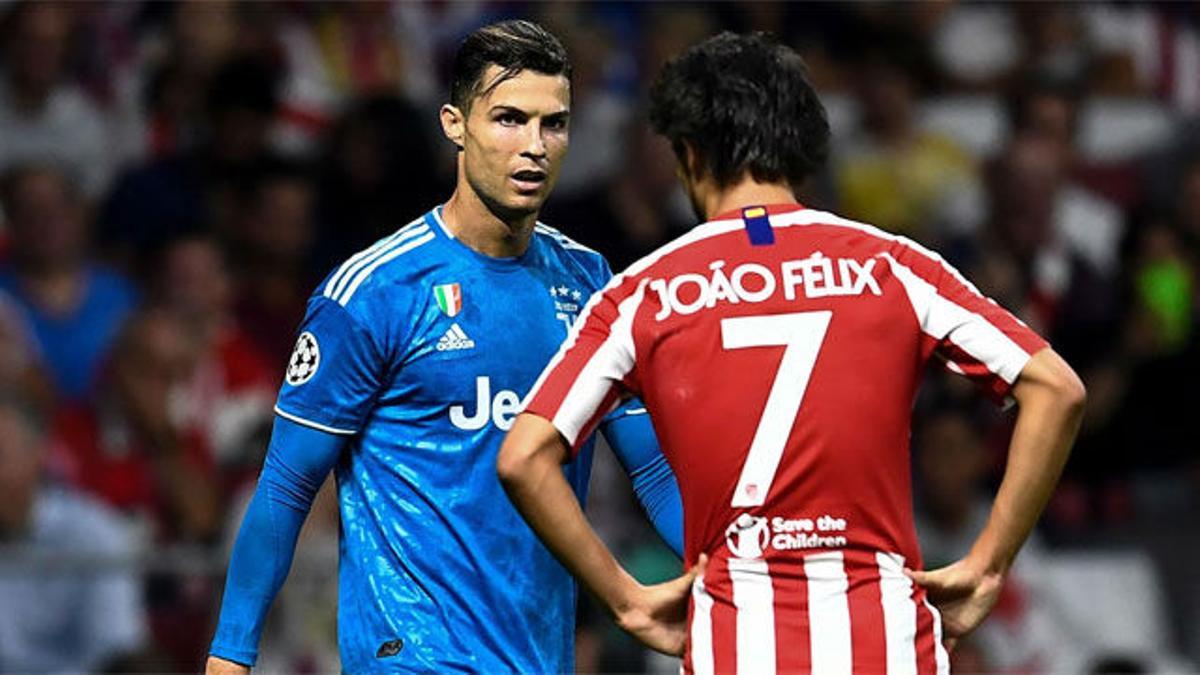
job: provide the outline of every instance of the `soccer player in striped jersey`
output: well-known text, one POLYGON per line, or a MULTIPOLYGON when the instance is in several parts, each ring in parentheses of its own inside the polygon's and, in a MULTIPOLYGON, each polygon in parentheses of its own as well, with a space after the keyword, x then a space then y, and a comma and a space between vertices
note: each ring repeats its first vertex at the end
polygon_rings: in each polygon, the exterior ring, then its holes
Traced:
MULTIPOLYGON (((234 547, 219 621, 208 665, 209 672, 243 672, 253 665, 264 617, 287 573, 300 525, 329 470, 336 474, 341 515, 338 632, 342 668, 347 672, 561 672, 573 669, 575 586, 570 576, 535 537, 505 497, 494 470, 497 451, 525 393, 564 338, 586 299, 612 277, 603 257, 535 220, 567 152, 570 67, 559 41, 532 22, 514 21, 487 26, 467 37, 456 58, 451 103, 440 110, 444 133, 459 149, 457 188, 449 200, 337 267, 313 294, 276 404, 277 419, 262 475, 234 547)), ((598 420, 659 532, 678 552, 682 541, 678 488, 658 448, 647 416, 637 403, 598 420)), ((578 503, 584 500, 591 464, 591 443, 560 472, 578 503)))
POLYGON ((981 293, 936 254, 909 240, 798 203, 792 189, 824 161, 829 135, 825 114, 797 53, 760 35, 741 36, 725 33, 693 47, 665 67, 651 92, 651 122, 674 146, 683 183, 704 223, 618 274, 590 303, 532 392, 501 450, 497 468, 510 497, 538 534, 628 630, 654 648, 685 655, 686 672, 941 673, 949 668, 944 644, 976 627, 995 603, 1006 573, 1050 495, 1078 429, 1085 393, 1075 373, 1037 334, 981 293), (1011 396, 1019 406, 1005 474, 987 524, 967 557, 945 568, 924 572, 913 525, 909 446, 910 415, 922 371, 934 359, 970 379, 999 401, 1011 396), (642 589, 622 570, 589 527, 561 477, 559 462, 570 461, 600 416, 630 394, 644 399, 682 492, 685 519, 685 561, 708 561, 687 593, 688 574, 666 588, 642 589))

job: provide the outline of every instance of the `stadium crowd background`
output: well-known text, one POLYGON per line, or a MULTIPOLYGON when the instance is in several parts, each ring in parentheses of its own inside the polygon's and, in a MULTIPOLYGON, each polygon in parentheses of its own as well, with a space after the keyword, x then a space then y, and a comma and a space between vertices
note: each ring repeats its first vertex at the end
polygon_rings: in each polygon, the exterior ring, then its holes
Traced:
MULTIPOLYGON (((618 269, 692 226, 694 217, 675 181, 671 151, 645 128, 640 106, 650 79, 667 58, 719 29, 772 31, 804 54, 834 126, 834 159, 804 191, 804 202, 901 233, 940 250, 982 289, 1043 333, 1082 374, 1091 393, 1087 418, 1066 475, 991 620, 954 655, 962 672, 1191 671, 1200 660, 1200 520, 1199 340, 1200 202, 1200 14, 1189 4, 736 3, 236 3, 4 3, 0 17, 0 671, 196 671, 210 639, 230 542, 262 461, 275 393, 309 292, 332 265, 447 197, 455 156, 436 125, 450 58, 462 36, 487 21, 517 16, 540 20, 565 42, 575 66, 571 151, 543 220, 604 253, 618 269)), ((917 404, 913 441, 918 527, 928 567, 962 555, 982 521, 1001 470, 1011 421, 958 379, 933 372, 917 404)), ((298 672, 335 670, 336 505, 327 487, 315 508, 264 641, 263 667, 298 672)), ((589 512, 644 581, 674 575, 678 564, 647 528, 611 460, 596 467, 589 512)), ((669 672, 675 664, 639 650, 603 617, 584 611, 577 650, 581 670, 669 672)))

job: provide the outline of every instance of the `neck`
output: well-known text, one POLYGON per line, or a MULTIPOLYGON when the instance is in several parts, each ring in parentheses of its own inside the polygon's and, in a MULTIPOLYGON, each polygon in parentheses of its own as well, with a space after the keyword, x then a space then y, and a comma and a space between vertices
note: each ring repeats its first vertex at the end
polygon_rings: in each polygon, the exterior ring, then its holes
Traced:
POLYGON ((798 204, 794 191, 786 183, 760 183, 747 175, 737 182, 725 187, 715 187, 709 179, 705 179, 709 184, 706 189, 698 190, 700 203, 705 218, 710 219, 719 214, 752 206, 771 204, 798 204))
POLYGON ((511 216, 498 214, 480 197, 465 179, 460 168, 460 178, 457 188, 443 209, 443 220, 453 236, 473 250, 492 257, 514 257, 522 255, 528 247, 537 216, 536 212, 511 216))
POLYGON ((87 264, 82 264, 79 259, 72 256, 48 260, 44 259, 34 260, 19 256, 14 256, 13 264, 17 274, 27 280, 46 283, 51 282, 62 282, 69 279, 77 279, 83 276, 87 264))
POLYGON ((34 264, 27 261, 18 260, 15 269, 17 275, 25 289, 34 297, 39 305, 51 310, 72 307, 76 303, 84 285, 84 267, 70 262, 64 261, 34 264))

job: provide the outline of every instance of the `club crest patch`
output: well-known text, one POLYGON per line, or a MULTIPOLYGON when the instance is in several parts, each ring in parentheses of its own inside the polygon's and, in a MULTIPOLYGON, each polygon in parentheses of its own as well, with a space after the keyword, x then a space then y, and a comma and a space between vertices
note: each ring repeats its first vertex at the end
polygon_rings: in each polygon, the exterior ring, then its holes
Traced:
POLYGON ((316 338, 312 333, 305 331, 300 334, 297 341, 293 352, 290 358, 285 377, 287 384, 294 386, 302 385, 311 379, 318 370, 320 363, 320 349, 316 338))

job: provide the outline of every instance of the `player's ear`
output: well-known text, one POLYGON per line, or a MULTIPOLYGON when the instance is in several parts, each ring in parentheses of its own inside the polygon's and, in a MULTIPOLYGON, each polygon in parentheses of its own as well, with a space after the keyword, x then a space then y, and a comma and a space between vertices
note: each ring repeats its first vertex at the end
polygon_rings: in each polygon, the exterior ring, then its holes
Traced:
POLYGON ((449 140, 455 144, 459 151, 462 151, 464 146, 463 139, 465 134, 466 116, 463 111, 451 104, 444 104, 440 110, 440 119, 444 134, 449 140))
POLYGON ((690 141, 682 140, 683 151, 680 157, 680 161, 682 168, 692 180, 698 179, 702 173, 702 168, 699 154, 695 147, 690 141))
POLYGON ((698 173, 700 166, 699 156, 692 144, 684 139, 673 144, 676 158, 675 168, 676 176, 686 189, 690 189, 690 185, 700 177, 698 173))

